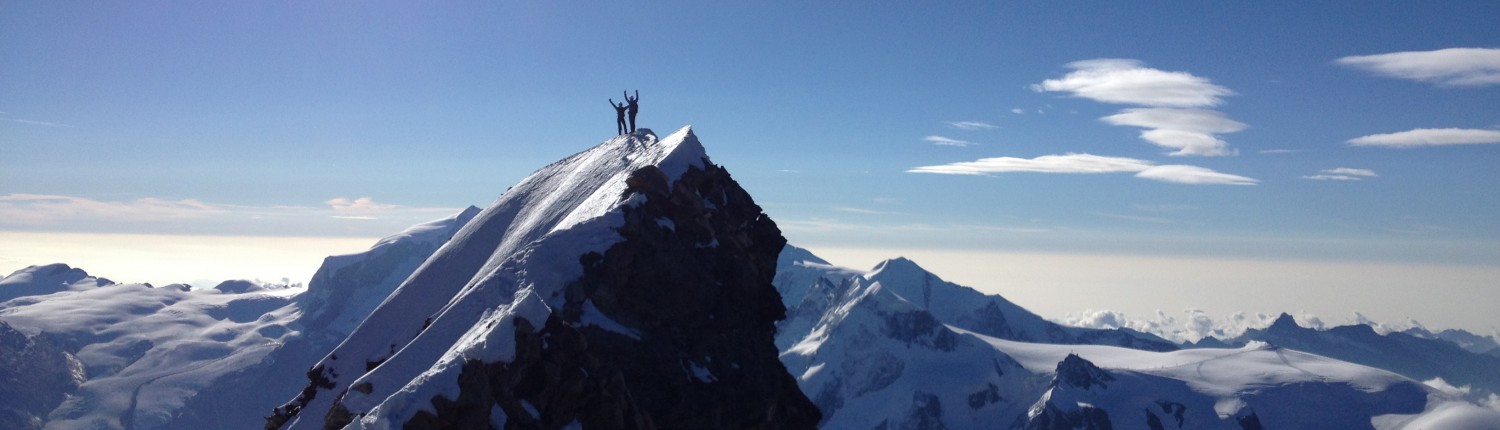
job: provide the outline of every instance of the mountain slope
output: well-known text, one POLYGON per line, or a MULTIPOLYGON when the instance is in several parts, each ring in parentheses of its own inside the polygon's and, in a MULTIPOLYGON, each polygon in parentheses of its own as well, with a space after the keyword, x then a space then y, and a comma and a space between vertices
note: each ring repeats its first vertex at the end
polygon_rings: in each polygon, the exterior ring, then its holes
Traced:
MULTIPOLYGON (((885 289, 926 310, 946 324, 1000 338, 1024 341, 1069 344, 1103 344, 1158 351, 1176 350, 1177 346, 1156 336, 1127 329, 1095 329, 1068 327, 1049 321, 998 295, 986 295, 974 289, 947 282, 908 259, 898 258, 883 261, 867 273, 833 266, 803 249, 789 246, 778 264, 777 286, 789 308, 790 319, 782 325, 785 334, 777 343, 783 347, 803 335, 799 328, 807 326, 805 321, 799 322, 800 315, 818 313, 817 309, 805 310, 797 309, 816 283, 823 282, 834 285, 844 282, 881 283, 885 289)), ((820 301, 807 302, 816 307, 820 301)))
POLYGON ((879 283, 845 284, 848 288, 830 294, 836 298, 806 336, 784 350, 782 360, 825 416, 824 428, 983 428, 1013 420, 1029 403, 1036 381, 1014 360, 971 335, 957 334, 923 309, 886 290, 879 283))
POLYGON ((1290 315, 1283 314, 1265 329, 1250 329, 1240 336, 1226 342, 1232 345, 1243 345, 1250 342, 1262 342, 1392 371, 1420 381, 1438 378, 1456 386, 1471 386, 1470 400, 1480 400, 1500 391, 1500 357, 1471 352, 1450 341, 1417 337, 1406 333, 1395 332, 1381 335, 1368 325, 1360 324, 1320 330, 1300 326, 1290 315))
MULTIPOLYGON (((970 294, 952 294, 952 287, 905 260, 886 261, 869 273, 856 274, 832 267, 803 250, 789 247, 781 263, 781 281, 807 283, 778 335, 784 363, 826 416, 825 426, 832 428, 1228 429, 1295 428, 1366 429, 1441 428, 1493 428, 1500 425, 1500 413, 1478 407, 1394 373, 1260 343, 1237 349, 1206 348, 1163 352, 1088 343, 1089 337, 1058 337, 1068 344, 995 338, 952 322, 976 314, 963 310, 998 308, 1003 304, 970 294)), ((1068 329, 1026 324, 1021 317, 1007 319, 1005 335, 1019 338, 1018 333, 1054 333, 1068 329)))
POLYGON ((305 393, 280 409, 269 425, 294 428, 477 425, 503 423, 556 426, 577 422, 587 427, 737 427, 753 425, 809 427, 819 416, 778 362, 771 335, 784 310, 770 284, 783 240, 773 224, 720 167, 711 164, 689 127, 659 140, 648 130, 615 138, 529 175, 476 217, 394 291, 352 334, 313 369, 305 393))
POLYGON ((278 315, 285 315, 283 323, 290 332, 264 360, 242 367, 227 369, 208 386, 195 393, 175 415, 166 428, 188 430, 223 428, 228 429, 259 427, 265 416, 287 399, 297 394, 306 385, 306 372, 336 346, 387 296, 423 262, 478 213, 478 208, 470 207, 451 216, 423 223, 382 239, 369 249, 361 252, 327 257, 310 281, 306 290, 293 298, 286 310, 272 311, 278 315))
MULTIPOLYGON (((34 334, 33 345, 57 344, 58 351, 81 366, 79 376, 88 378, 73 384, 52 384, 73 394, 39 414, 48 428, 144 429, 149 428, 204 429, 257 427, 269 410, 302 388, 305 371, 346 336, 356 319, 365 314, 472 216, 477 208, 453 216, 420 225, 379 241, 370 251, 328 258, 306 292, 293 298, 298 291, 268 289, 249 281, 227 281, 212 289, 190 290, 182 284, 156 288, 143 284, 116 284, 62 264, 29 267, 0 281, 15 297, 0 305, 0 320, 34 334)), ((47 375, 46 369, 69 363, 60 358, 55 363, 32 363, 24 376, 47 375)), ((5 407, 22 397, 2 396, 5 407)), ((52 399, 39 393, 34 399, 52 399)))

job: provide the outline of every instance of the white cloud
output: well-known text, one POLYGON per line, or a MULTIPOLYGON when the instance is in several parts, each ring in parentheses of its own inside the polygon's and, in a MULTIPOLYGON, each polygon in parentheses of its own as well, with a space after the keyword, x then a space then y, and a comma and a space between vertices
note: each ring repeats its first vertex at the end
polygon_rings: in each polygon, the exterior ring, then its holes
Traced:
POLYGON ((132 222, 176 220, 209 217, 226 211, 222 207, 201 202, 193 199, 171 200, 155 198, 144 198, 128 201, 104 201, 83 197, 34 194, 7 194, 0 197, 0 218, 12 223, 27 225, 36 225, 70 221, 103 220, 132 222))
POLYGON ((1442 392, 1457 397, 1467 396, 1472 390, 1471 385, 1455 386, 1449 383, 1440 377, 1435 377, 1431 379, 1423 381, 1423 384, 1442 392))
POLYGON ((1173 183, 1199 185, 1256 185, 1259 181, 1253 178, 1218 172, 1203 167, 1184 165, 1163 165, 1149 168, 1134 175, 1141 178, 1173 183))
POLYGON ((1313 175, 1303 176, 1302 179, 1317 180, 1348 181, 1356 181, 1361 180, 1361 178, 1344 175, 1337 175, 1319 174, 1317 175, 1313 175))
POLYGON ((1228 148, 1228 143, 1210 134, 1183 130, 1163 129, 1154 129, 1141 132, 1140 137, 1159 146, 1178 149, 1167 154, 1171 156, 1223 156, 1233 155, 1237 153, 1228 148))
POLYGON ((1416 129, 1393 133, 1368 135, 1349 140, 1348 144, 1356 146, 1370 146, 1400 148, 1407 148, 1425 146, 1474 144, 1493 144, 1500 143, 1500 131, 1495 130, 1475 129, 1443 128, 1441 129, 1416 129))
POLYGON ((1204 109, 1162 108, 1130 108, 1113 115, 1102 117, 1101 121, 1114 125, 1139 127, 1148 129, 1141 133, 1141 138, 1159 146, 1178 150, 1168 154, 1174 156, 1222 156, 1235 154, 1228 147, 1228 143, 1216 137, 1216 134, 1232 133, 1244 130, 1248 126, 1228 118, 1220 112, 1204 109))
POLYGON ((1213 84, 1210 80, 1184 72, 1174 72, 1145 67, 1141 61, 1129 59, 1098 59, 1074 62, 1067 65, 1074 71, 1058 79, 1049 79, 1031 87, 1036 91, 1068 92, 1073 95, 1105 103, 1138 105, 1160 107, 1207 107, 1222 104, 1222 97, 1234 94, 1229 89, 1213 84))
POLYGON ((1014 108, 1009 111, 1013 113, 1014 114, 1021 115, 1026 113, 1025 109, 1019 108, 1014 108))
POLYGON ((1487 398, 1482 401, 1480 405, 1491 409, 1500 411, 1500 396, 1494 393, 1490 393, 1487 398))
POLYGON ((1431 83, 1441 86, 1483 86, 1500 84, 1500 48, 1448 48, 1431 51, 1411 51, 1362 56, 1350 56, 1337 59, 1335 63, 1360 69, 1383 76, 1431 83))
POLYGON ((961 162, 932 166, 923 166, 910 169, 907 172, 918 173, 981 175, 1016 172, 1093 174, 1104 173, 1134 173, 1137 178, 1184 184, 1208 184, 1253 185, 1259 181, 1251 178, 1218 172, 1202 167, 1182 165, 1156 165, 1149 161, 1130 158, 1101 156, 1089 154, 1070 153, 1063 155, 1047 155, 1029 159, 1010 157, 985 158, 970 162, 961 162))
POLYGON ((343 197, 337 197, 324 202, 337 212, 377 212, 386 211, 397 208, 399 206, 386 204, 378 203, 369 197, 360 197, 355 199, 351 199, 343 197))
POLYGON ((0 230, 71 232, 109 232, 193 234, 270 234, 274 235, 305 234, 315 235, 360 233, 378 235, 403 228, 410 223, 429 219, 436 214, 449 214, 460 210, 455 208, 434 208, 408 207, 377 203, 367 198, 355 199, 343 198, 328 200, 329 207, 276 205, 266 206, 253 206, 203 202, 196 199, 175 200, 151 197, 128 200, 105 200, 76 196, 14 193, 0 195, 0 230), (319 220, 373 220, 377 214, 381 216, 382 223, 359 223, 369 228, 343 229, 348 224, 326 224, 319 220))
POLYGON ((0 118, 2 120, 14 122, 23 124, 50 127, 57 127, 70 128, 73 126, 65 124, 41 121, 23 119, 9 118, 0 118))
POLYGON ((1226 318, 1216 319, 1199 309, 1184 309, 1184 318, 1178 318, 1158 309, 1151 318, 1136 318, 1119 311, 1090 309, 1080 313, 1069 313, 1056 322, 1077 327, 1110 329, 1119 328, 1127 328, 1156 335, 1173 342, 1196 342, 1207 337, 1215 337, 1222 340, 1239 336, 1249 329, 1256 329, 1268 327, 1276 317, 1264 314, 1248 315, 1242 312, 1235 313, 1226 318))
POLYGON ((1101 118, 1101 120, 1114 125, 1122 125, 1153 129, 1170 129, 1215 134, 1231 133, 1245 130, 1246 125, 1228 118, 1219 112, 1205 109, 1177 108, 1130 108, 1113 115, 1101 118))
POLYGON ((906 213, 890 211, 884 211, 864 208, 841 206, 832 207, 833 210, 844 212, 869 215, 910 215, 906 213))
POLYGON ((1228 118, 1222 113, 1202 108, 1221 104, 1224 96, 1233 95, 1232 91, 1212 83, 1207 79, 1184 72, 1172 72, 1149 68, 1137 60, 1106 59, 1075 62, 1069 65, 1074 71, 1059 79, 1050 79, 1032 87, 1038 91, 1060 91, 1105 103, 1143 105, 1149 108, 1132 108, 1100 119, 1110 124, 1146 128, 1139 137, 1156 145, 1176 150, 1168 154, 1175 156, 1223 156, 1236 154, 1217 135, 1245 130, 1246 125, 1228 118))
POLYGON ((976 145, 976 143, 962 140, 954 139, 943 136, 931 135, 923 138, 923 140, 937 145, 946 146, 955 146, 962 147, 976 145))
POLYGON ((1368 169, 1340 167, 1338 168, 1323 170, 1322 173, 1356 176, 1365 177, 1374 177, 1378 175, 1373 170, 1368 169))
POLYGON ((978 130, 996 129, 998 126, 990 123, 979 121, 949 121, 948 124, 953 127, 958 129, 971 131, 978 130))
POLYGON ((1139 172, 1151 167, 1152 163, 1148 161, 1128 158, 1100 156, 1088 154, 1071 153, 1064 155, 1047 155, 1029 159, 1010 157, 983 158, 972 162, 961 162, 935 166, 924 166, 911 169, 907 172, 921 173, 958 174, 980 175, 994 173, 1023 172, 1054 173, 1106 173, 1139 172))
POLYGON ((1050 228, 1030 227, 1018 227, 965 224, 950 224, 940 225, 920 223, 894 224, 880 224, 856 223, 827 218, 811 218, 807 219, 788 219, 777 221, 777 225, 785 232, 804 233, 848 232, 859 232, 872 234, 905 233, 931 234, 936 233, 957 233, 969 235, 979 232, 1002 234, 1006 235, 1050 233, 1054 230, 1050 228))
POLYGON ((1304 179, 1317 180, 1356 181, 1370 177, 1376 177, 1377 175, 1373 170, 1367 169, 1352 168, 1340 167, 1341 168, 1325 169, 1320 171, 1318 175, 1303 176, 1304 179))

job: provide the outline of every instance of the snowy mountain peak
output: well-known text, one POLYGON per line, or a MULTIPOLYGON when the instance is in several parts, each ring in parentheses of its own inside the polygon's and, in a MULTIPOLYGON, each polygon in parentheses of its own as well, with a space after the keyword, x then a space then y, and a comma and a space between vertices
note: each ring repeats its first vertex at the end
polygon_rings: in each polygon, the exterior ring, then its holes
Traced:
POLYGON ((877 264, 871 271, 870 278, 882 276, 911 276, 913 275, 922 276, 930 275, 930 273, 913 261, 904 257, 898 257, 885 260, 877 264))
POLYGON ((774 224, 723 168, 712 164, 690 126, 659 139, 649 129, 617 136, 530 174, 471 220, 397 287, 347 338, 312 370, 304 393, 277 410, 268 427, 317 428, 403 423, 418 427, 460 421, 466 426, 512 421, 526 427, 560 427, 573 422, 607 429, 631 422, 681 428, 745 427, 760 423, 813 423, 819 415, 776 358, 774 322, 786 314, 771 282, 784 239, 774 224), (556 388, 541 391, 516 388, 523 384, 556 388), (702 412, 682 416, 682 409, 702 412))
POLYGON ((45 295, 65 291, 70 291, 101 287, 115 284, 112 280, 89 276, 84 270, 57 263, 23 268, 0 280, 0 303, 19 297, 45 295))

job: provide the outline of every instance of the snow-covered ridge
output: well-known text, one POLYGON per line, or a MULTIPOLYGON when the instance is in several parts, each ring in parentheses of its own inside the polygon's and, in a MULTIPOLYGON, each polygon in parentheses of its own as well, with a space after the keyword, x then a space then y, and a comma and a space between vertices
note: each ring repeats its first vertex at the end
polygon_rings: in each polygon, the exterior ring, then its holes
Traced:
MULTIPOLYGON (((328 257, 308 289, 281 289, 241 280, 225 281, 212 288, 192 289, 180 284, 153 288, 145 284, 117 284, 62 264, 28 267, 0 280, 0 293, 13 298, 0 303, 0 320, 35 336, 38 342, 54 342, 76 354, 82 382, 69 390, 67 400, 40 414, 47 428, 148 429, 200 429, 240 422, 256 428, 270 409, 301 390, 307 369, 333 347, 401 281, 479 210, 475 209, 426 223, 383 239, 366 252, 328 257)), ((15 398, 0 397, 0 409, 15 398)))

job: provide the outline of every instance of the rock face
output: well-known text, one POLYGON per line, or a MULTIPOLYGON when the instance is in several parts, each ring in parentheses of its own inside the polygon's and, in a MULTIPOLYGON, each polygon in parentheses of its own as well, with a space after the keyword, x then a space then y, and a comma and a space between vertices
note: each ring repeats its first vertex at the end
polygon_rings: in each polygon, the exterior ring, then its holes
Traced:
POLYGON ((0 322, 0 399, 5 399, 0 405, 0 429, 41 429, 48 414, 85 380, 83 365, 71 354, 43 339, 24 335, 4 322, 0 322))
POLYGON ((499 406, 508 418, 506 428, 556 428, 576 421, 586 428, 627 429, 662 428, 812 428, 819 416, 778 360, 773 342, 775 321, 785 317, 779 296, 770 285, 777 255, 785 242, 776 226, 722 168, 709 164, 706 170, 690 169, 672 186, 660 170, 649 166, 631 173, 627 192, 645 196, 645 204, 624 209, 625 224, 615 230, 625 239, 603 252, 583 255, 584 278, 567 286, 563 309, 550 315, 542 327, 516 323, 517 359, 507 362, 467 361, 459 383, 462 390, 457 401, 433 397, 436 414, 420 413, 406 428, 484 427, 492 407, 499 406), (597 325, 600 316, 626 329, 624 333, 597 325))
POLYGON ((785 310, 771 281, 784 240, 775 225, 722 168, 710 163, 690 128, 659 140, 647 130, 616 138, 535 172, 479 214, 397 288, 377 309, 309 373, 308 389, 269 418, 267 428, 558 428, 577 424, 585 428, 812 428, 820 416, 777 358, 773 337, 785 310))

